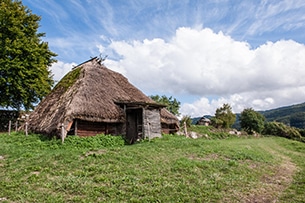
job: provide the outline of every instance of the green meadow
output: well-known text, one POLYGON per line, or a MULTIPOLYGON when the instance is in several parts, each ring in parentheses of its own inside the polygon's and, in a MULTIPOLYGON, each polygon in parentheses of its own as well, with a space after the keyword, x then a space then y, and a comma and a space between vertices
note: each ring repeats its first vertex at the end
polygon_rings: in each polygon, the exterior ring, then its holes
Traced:
POLYGON ((67 138, 63 144, 57 139, 47 139, 40 135, 31 134, 27 136, 21 133, 0 134, 0 202, 122 202, 281 202, 305 202, 305 144, 300 142, 278 137, 236 137, 212 134, 207 138, 192 139, 176 135, 165 135, 161 138, 147 140, 131 145, 126 145, 121 137, 99 135, 95 137, 81 138, 72 136, 67 138))

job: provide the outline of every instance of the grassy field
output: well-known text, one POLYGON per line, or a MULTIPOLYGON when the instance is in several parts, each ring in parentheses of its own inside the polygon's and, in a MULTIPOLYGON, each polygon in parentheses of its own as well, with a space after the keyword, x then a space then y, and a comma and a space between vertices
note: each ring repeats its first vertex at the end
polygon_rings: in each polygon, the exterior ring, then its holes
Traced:
POLYGON ((160 202, 276 202, 305 202, 305 144, 300 142, 277 137, 251 138, 239 138, 219 136, 223 139, 191 139, 180 136, 166 135, 161 138, 150 141, 145 141, 132 145, 124 145, 124 141, 119 137, 102 136, 86 139, 75 137, 68 138, 64 144, 54 139, 48 140, 38 135, 30 135, 26 137, 22 134, 0 134, 0 202, 160 202))

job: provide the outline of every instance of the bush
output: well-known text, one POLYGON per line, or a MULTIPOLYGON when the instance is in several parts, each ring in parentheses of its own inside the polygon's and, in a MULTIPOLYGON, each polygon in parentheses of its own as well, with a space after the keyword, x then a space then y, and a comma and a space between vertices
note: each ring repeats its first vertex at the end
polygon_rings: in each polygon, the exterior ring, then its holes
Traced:
POLYGON ((268 135, 278 136, 283 137, 300 141, 302 140, 302 137, 300 133, 297 129, 293 127, 287 126, 285 124, 277 122, 267 122, 265 125, 264 129, 263 134, 268 135))

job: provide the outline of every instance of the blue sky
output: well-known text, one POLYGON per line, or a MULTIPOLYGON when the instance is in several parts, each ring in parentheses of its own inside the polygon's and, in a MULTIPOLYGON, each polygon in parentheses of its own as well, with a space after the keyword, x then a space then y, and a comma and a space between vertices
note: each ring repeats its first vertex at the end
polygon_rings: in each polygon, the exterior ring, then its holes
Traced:
POLYGON ((305 98, 305 83, 303 79, 305 75, 305 2, 301 0, 196 0, 146 0, 22 0, 24 4, 43 19, 40 22, 40 32, 45 32, 47 36, 42 39, 48 42, 51 50, 58 54, 58 63, 52 66, 55 80, 59 80, 73 66, 100 54, 104 56, 108 55, 105 65, 109 68, 122 73, 129 81, 148 95, 157 94, 173 96, 182 102, 181 111, 182 115, 200 116, 206 114, 213 114, 218 107, 225 103, 229 103, 235 112, 239 112, 246 108, 251 107, 257 110, 267 109, 304 102, 305 98))

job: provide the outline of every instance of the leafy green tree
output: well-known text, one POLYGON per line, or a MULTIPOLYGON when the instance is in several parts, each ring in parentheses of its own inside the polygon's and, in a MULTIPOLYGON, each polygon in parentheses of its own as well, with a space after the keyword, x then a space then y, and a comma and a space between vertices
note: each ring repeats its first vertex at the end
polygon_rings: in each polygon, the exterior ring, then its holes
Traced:
POLYGON ((215 128, 219 128, 223 127, 223 121, 220 119, 215 118, 217 117, 213 117, 209 120, 211 120, 211 125, 215 127, 215 128))
POLYGON ((179 111, 180 107, 180 103, 181 104, 177 99, 172 97, 173 96, 168 97, 164 95, 162 96, 157 95, 153 95, 149 97, 151 98, 155 101, 160 104, 166 105, 166 109, 176 116, 180 115, 179 111))
POLYGON ((234 123, 236 119, 236 115, 232 112, 232 109, 230 105, 228 104, 223 104, 223 106, 219 108, 216 109, 215 117, 212 120, 212 125, 217 125, 214 127, 230 128, 234 123))
POLYGON ((252 134, 255 132, 261 133, 263 130, 264 129, 265 117, 261 114, 255 111, 251 108, 246 108, 241 112, 240 119, 240 124, 241 128, 247 132, 247 133, 252 134))
POLYGON ((0 3, 0 106, 5 107, 10 107, 18 110, 22 108, 28 109, 33 108, 33 104, 38 102, 49 93, 54 82, 49 67, 52 63, 56 61, 54 58, 56 54, 50 51, 47 43, 41 40, 45 33, 38 33, 40 17, 32 13, 27 7, 23 6, 21 1, 16 0, 1 0, 0 3))

